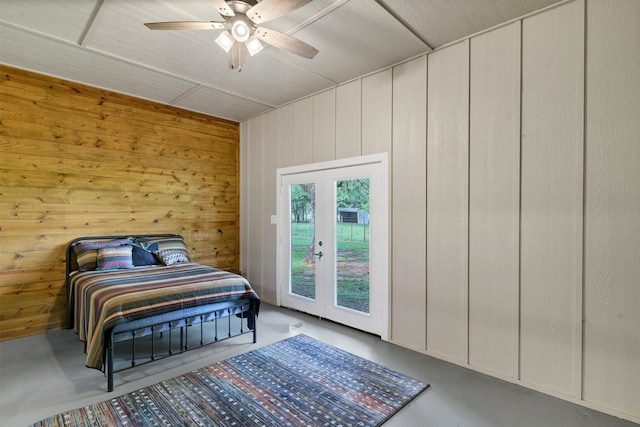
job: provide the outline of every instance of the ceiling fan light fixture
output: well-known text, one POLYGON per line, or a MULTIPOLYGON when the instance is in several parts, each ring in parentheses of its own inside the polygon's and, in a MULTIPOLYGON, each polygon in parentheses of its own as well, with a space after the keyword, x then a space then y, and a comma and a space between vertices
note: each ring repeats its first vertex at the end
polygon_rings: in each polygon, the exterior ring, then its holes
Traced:
POLYGON ((256 37, 252 36, 245 42, 245 44, 250 55, 252 56, 259 52, 263 49, 263 45, 262 44, 256 37))
POLYGON ((244 20, 240 19, 236 19, 231 28, 231 33, 234 39, 239 42, 242 43, 247 41, 251 35, 251 30, 248 24, 244 20))
POLYGON ((218 45, 224 50, 228 53, 232 47, 234 43, 235 43, 234 38, 229 31, 222 31, 215 40, 218 45))

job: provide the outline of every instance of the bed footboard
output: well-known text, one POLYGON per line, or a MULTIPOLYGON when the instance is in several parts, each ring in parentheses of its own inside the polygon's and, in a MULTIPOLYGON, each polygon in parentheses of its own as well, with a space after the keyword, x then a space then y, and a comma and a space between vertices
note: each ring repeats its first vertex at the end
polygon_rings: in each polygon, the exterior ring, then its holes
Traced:
POLYGON ((253 344, 257 342, 256 316, 249 300, 238 300, 238 301, 213 304, 147 318, 120 324, 105 332, 104 360, 108 392, 114 391, 114 373, 118 372, 191 350, 245 334, 252 333, 253 344), (130 358, 116 360, 116 346, 123 352, 127 352, 130 358))
POLYGON ((192 262, 187 258, 187 247, 182 236, 175 234, 145 234, 130 236, 92 236, 75 239, 67 247, 66 271, 67 289, 69 297, 67 326, 73 328, 85 345, 86 367, 103 370, 107 378, 108 392, 114 389, 114 373, 244 334, 253 333, 253 344, 257 341, 256 322, 261 300, 247 280, 236 274, 192 262))

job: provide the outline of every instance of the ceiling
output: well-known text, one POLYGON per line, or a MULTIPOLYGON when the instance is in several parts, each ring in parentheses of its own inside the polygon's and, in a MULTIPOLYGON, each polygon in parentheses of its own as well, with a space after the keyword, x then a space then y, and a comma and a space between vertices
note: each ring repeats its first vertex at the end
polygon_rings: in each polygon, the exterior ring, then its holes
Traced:
POLYGON ((374 71, 380 70, 483 30, 553 4, 560 0, 316 0, 283 17, 267 22, 263 26, 291 35, 317 48, 320 53, 313 59, 309 60, 269 46, 247 60, 241 72, 228 69, 227 54, 213 41, 219 31, 152 31, 143 26, 144 22, 194 20, 221 20, 220 16, 207 0, 0 0, 0 63, 227 119, 239 121, 374 71))

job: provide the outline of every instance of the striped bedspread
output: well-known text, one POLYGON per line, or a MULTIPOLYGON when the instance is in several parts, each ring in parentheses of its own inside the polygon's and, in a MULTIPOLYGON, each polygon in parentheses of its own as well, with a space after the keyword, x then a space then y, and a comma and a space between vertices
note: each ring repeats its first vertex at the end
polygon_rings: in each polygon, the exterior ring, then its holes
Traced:
POLYGON ((74 307, 74 329, 81 340, 87 343, 86 367, 104 370, 103 351, 103 333, 118 324, 151 316, 203 305, 246 298, 251 299, 256 315, 260 300, 246 279, 238 275, 195 263, 180 263, 169 266, 146 267, 129 269, 78 272, 70 278, 70 291, 73 295, 74 307))

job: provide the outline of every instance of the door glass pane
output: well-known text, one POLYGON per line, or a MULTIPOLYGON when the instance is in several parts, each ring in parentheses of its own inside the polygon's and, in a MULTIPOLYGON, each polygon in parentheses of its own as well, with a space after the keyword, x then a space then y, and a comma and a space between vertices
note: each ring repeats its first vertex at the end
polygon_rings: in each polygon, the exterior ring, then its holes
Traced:
POLYGON ((336 236, 336 267, 335 302, 337 306, 352 309, 360 312, 369 313, 370 301, 369 271, 370 261, 369 207, 370 201, 369 178, 336 181, 336 236))
POLYGON ((291 246, 290 251, 291 257, 290 261, 291 269, 290 293, 312 299, 316 299, 316 260, 314 255, 315 229, 315 184, 295 184, 290 186, 291 237, 290 235, 291 246))

